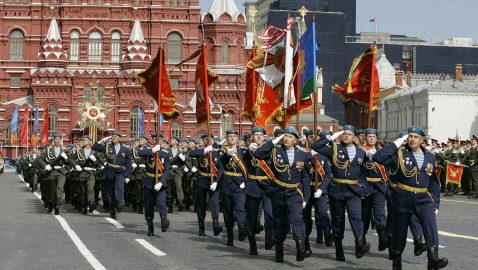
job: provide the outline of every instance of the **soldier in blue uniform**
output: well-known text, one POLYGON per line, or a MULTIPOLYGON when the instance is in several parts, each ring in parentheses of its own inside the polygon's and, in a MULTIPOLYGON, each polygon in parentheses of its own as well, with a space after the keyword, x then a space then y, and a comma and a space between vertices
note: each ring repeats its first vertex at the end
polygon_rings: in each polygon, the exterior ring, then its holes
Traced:
POLYGON ((292 127, 284 129, 283 134, 257 148, 253 155, 256 158, 260 160, 266 160, 270 162, 270 167, 274 175, 270 185, 266 193, 272 200, 272 208, 274 220, 274 237, 276 249, 276 262, 283 262, 283 242, 286 240, 288 224, 290 223, 292 227, 293 237, 296 242, 296 261, 302 261, 310 255, 305 248, 305 244, 306 230, 302 211, 310 197, 310 181, 307 166, 308 158, 306 153, 295 146, 299 138, 298 132, 292 127))
POLYGON ((189 154, 192 158, 198 159, 199 167, 199 174, 196 181, 196 206, 199 229, 198 236, 205 236, 205 227, 204 222, 206 215, 206 210, 207 206, 206 201, 207 196, 209 196, 209 202, 213 223, 214 236, 219 235, 222 231, 219 221, 219 191, 217 188, 218 183, 223 174, 223 169, 222 165, 218 160, 218 152, 214 150, 212 145, 209 145, 210 138, 206 133, 200 136, 200 143, 202 143, 203 148, 191 150, 189 154), (211 184, 211 178, 213 179, 211 184))
POLYGON ((124 207, 124 184, 130 181, 132 173, 132 160, 130 155, 130 151, 127 147, 123 146, 120 142, 121 135, 118 131, 114 131, 111 137, 109 137, 104 138, 93 145, 92 150, 95 151, 104 153, 106 158, 104 173, 106 180, 106 188, 109 207, 110 205, 110 214, 111 218, 116 218, 116 213, 122 211, 124 207), (109 138, 112 140, 104 144, 109 138))
POLYGON ((255 235, 259 233, 257 224, 258 224, 260 215, 261 201, 265 211, 265 249, 270 250, 273 246, 273 229, 272 206, 270 198, 265 195, 269 182, 273 176, 268 164, 264 161, 254 158, 253 153, 256 149, 264 143, 264 136, 266 132, 264 128, 257 126, 252 129, 252 138, 253 142, 249 144, 249 148, 243 157, 244 162, 248 172, 247 179, 245 186, 246 199, 245 203, 246 219, 246 226, 250 248, 250 255, 258 255, 255 235))
POLYGON ((316 142, 312 145, 312 149, 328 158, 332 162, 331 166, 332 172, 332 180, 328 188, 329 201, 330 205, 332 221, 332 227, 336 252, 336 259, 340 261, 345 261, 345 259, 342 242, 344 236, 345 218, 345 208, 347 208, 348 217, 355 240, 355 254, 356 258, 361 258, 370 250, 370 244, 366 242, 363 236, 363 224, 362 219, 361 198, 365 197, 365 192, 362 186, 364 185, 364 177, 362 171, 362 166, 365 156, 365 152, 357 145, 354 142, 357 133, 354 127, 350 125, 344 125, 342 131, 326 137, 316 142), (342 135, 341 143, 334 143, 331 147, 327 147, 328 144, 342 135))
POLYGON ((426 135, 423 129, 416 127, 409 127, 408 134, 398 139, 393 143, 377 151, 373 158, 377 162, 396 169, 396 175, 397 187, 392 195, 392 201, 394 209, 395 220, 393 226, 392 244, 391 245, 393 260, 393 269, 401 269, 401 255, 406 245, 407 231, 411 216, 415 214, 422 224, 425 237, 425 241, 428 247, 428 269, 440 269, 446 267, 448 263, 447 258, 438 258, 438 231, 436 221, 436 213, 438 213, 440 198, 440 191, 438 179, 436 173, 436 157, 421 146, 426 135), (401 149, 402 144, 407 140, 407 145, 401 149))

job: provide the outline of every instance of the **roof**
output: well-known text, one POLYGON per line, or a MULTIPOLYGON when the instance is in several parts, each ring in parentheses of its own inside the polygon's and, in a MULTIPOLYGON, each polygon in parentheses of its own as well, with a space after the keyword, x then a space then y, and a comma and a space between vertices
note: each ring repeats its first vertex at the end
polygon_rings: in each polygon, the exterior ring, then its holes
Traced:
POLYGON ((145 41, 144 38, 140 23, 139 19, 136 19, 129 39, 131 42, 140 41, 138 42, 143 42, 145 41))
POLYGON ((208 13, 212 15, 214 23, 215 22, 219 21, 220 16, 226 13, 230 15, 232 19, 232 22, 237 22, 237 18, 241 13, 233 0, 214 0, 211 5, 209 9, 208 13))
POLYGON ((395 73, 396 73, 395 69, 391 63, 390 63, 386 57, 385 53, 380 53, 382 54, 377 54, 377 58, 376 65, 379 77, 380 88, 383 89, 387 89, 392 87, 395 86, 396 82, 395 73))
POLYGON ((58 27, 57 22, 55 18, 53 18, 50 23, 50 24, 46 38, 46 40, 51 41, 60 41, 62 40, 60 34, 58 27))

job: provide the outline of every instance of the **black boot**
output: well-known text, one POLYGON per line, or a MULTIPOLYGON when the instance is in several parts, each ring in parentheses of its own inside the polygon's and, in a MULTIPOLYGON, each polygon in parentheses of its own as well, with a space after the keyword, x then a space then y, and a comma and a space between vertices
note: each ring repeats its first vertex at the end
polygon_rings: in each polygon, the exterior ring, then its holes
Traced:
POLYGON ((332 246, 334 242, 334 238, 331 230, 330 227, 327 227, 324 231, 325 243, 326 247, 330 247, 332 246))
POLYGON ((445 268, 447 266, 448 262, 447 258, 438 258, 438 246, 434 245, 436 246, 432 246, 427 250, 428 254, 428 263, 427 268, 428 266, 428 270, 433 270, 445 268))
POLYGON ((167 218, 161 218, 161 228, 162 232, 166 232, 169 227, 170 223, 169 219, 167 218))
POLYGON ((323 244, 324 242, 323 235, 324 237, 323 232, 320 226, 318 225, 316 225, 317 236, 316 243, 319 244, 323 244))
POLYGON ((226 245, 229 246, 233 246, 234 244, 233 245, 234 239, 233 228, 227 228, 227 241, 226 245))
POLYGON ((84 204, 82 207, 82 213, 83 215, 87 215, 87 204, 84 204))
POLYGON ((55 206, 54 209, 54 215, 59 215, 59 208, 55 206))
POLYGON ((283 263, 284 261, 284 257, 283 242, 279 243, 274 244, 276 245, 275 261, 279 263, 283 263))
POLYGON ((136 206, 138 206, 136 201, 133 201, 132 204, 132 211, 136 212, 138 209, 138 207, 136 206))
POLYGON ((250 247, 250 255, 258 255, 256 240, 255 236, 248 236, 249 243, 250 247))
POLYGON ((213 219, 213 226, 214 236, 217 236, 223 231, 221 226, 220 225, 219 220, 215 219, 214 221, 213 219))
POLYGON ((414 254, 415 256, 419 256, 424 252, 427 250, 426 244, 423 240, 423 237, 421 236, 416 236, 414 239, 414 254))
POLYGON ((151 220, 147 220, 148 231, 147 235, 150 236, 154 236, 154 228, 153 221, 151 220))
POLYGON ((180 212, 184 211, 184 207, 182 203, 180 203, 178 207, 178 212, 180 212))
POLYGON ((205 236, 205 228, 204 221, 200 221, 198 222, 199 224, 199 229, 198 236, 205 236))
POLYGON ((247 235, 246 229, 244 225, 239 224, 238 226, 238 230, 239 234, 238 239, 240 241, 244 241, 247 235))
POLYGON ((310 245, 309 237, 306 237, 304 242, 306 253, 308 254, 307 257, 309 257, 312 253, 312 251, 310 245))
POLYGON ((305 239, 303 238, 301 238, 296 240, 296 261, 302 261, 306 258, 310 256, 311 255, 306 252, 305 243, 305 239))
POLYGON ((110 217, 113 219, 117 218, 116 217, 116 208, 112 207, 110 211, 110 217))
POLYGON ((383 251, 387 249, 388 244, 387 243, 387 237, 385 231, 379 231, 378 234, 379 238, 379 242, 378 249, 379 251, 383 251))
POLYGON ((259 223, 261 222, 257 222, 256 227, 256 234, 258 234, 262 231, 264 230, 264 226, 259 223))
POLYGON ((139 214, 143 214, 143 202, 141 202, 143 201, 139 202, 137 208, 138 206, 137 213, 139 214))
POLYGON ((401 270, 402 268, 402 266, 401 255, 396 255, 398 256, 393 256, 393 270, 401 270))
POLYGON ((370 243, 368 243, 366 242, 364 237, 359 237, 355 242, 355 254, 357 259, 362 258, 365 254, 369 252, 370 248, 370 243))
POLYGON ((92 202, 89 207, 89 212, 91 213, 97 208, 97 204, 94 202, 92 202))
POLYGON ((48 203, 48 211, 49 213, 53 212, 53 205, 50 203, 48 203))
POLYGON ((345 261, 344 250, 343 251, 342 241, 337 239, 334 241, 336 252, 336 260, 341 261, 345 261))
POLYGON ((265 249, 268 250, 272 249, 272 248, 274 245, 275 244, 273 239, 272 234, 271 232, 266 232, 265 235, 265 249))

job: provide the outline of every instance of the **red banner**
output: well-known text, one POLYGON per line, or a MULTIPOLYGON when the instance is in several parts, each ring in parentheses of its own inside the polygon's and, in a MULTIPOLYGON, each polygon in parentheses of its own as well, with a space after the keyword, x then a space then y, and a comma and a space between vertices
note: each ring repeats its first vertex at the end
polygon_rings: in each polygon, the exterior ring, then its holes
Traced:
POLYGON ((450 163, 447 164, 446 177, 446 183, 457 184, 460 188, 461 184, 461 180, 463 172, 463 167, 461 166, 450 163))
MULTIPOLYGON (((254 67, 247 65, 246 78, 246 89, 244 109, 244 115, 250 118, 254 121, 259 115, 258 108, 259 110, 258 103, 258 97, 261 95, 258 95, 258 90, 259 76, 254 69, 254 67)), ((254 45, 251 52, 250 61, 256 57, 257 53, 257 47, 254 45)))
POLYGON ((209 92, 208 89, 211 84, 215 82, 218 78, 217 74, 207 69, 206 45, 202 45, 202 52, 199 57, 197 63, 195 76, 196 94, 196 110, 197 124, 201 124, 209 120, 210 114, 209 92))
POLYGON ((23 122, 22 127, 20 133, 20 146, 24 147, 27 146, 28 138, 28 126, 29 114, 29 110, 28 105, 25 105, 25 107, 23 115, 23 122))
POLYGON ((45 108, 44 119, 44 125, 43 127, 41 140, 40 142, 41 146, 44 146, 48 144, 49 134, 49 112, 48 107, 45 108))

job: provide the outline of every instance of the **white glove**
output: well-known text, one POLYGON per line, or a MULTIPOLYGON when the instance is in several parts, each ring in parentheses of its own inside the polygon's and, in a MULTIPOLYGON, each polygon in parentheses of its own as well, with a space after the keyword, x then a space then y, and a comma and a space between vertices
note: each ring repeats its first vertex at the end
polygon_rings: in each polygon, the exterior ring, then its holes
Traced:
POLYGON ((258 147, 257 143, 250 143, 249 148, 250 151, 254 152, 258 147))
POLYGON ((311 152, 310 152, 312 155, 313 156, 317 155, 319 153, 315 152, 317 151, 311 150, 311 152))
POLYGON ((75 165, 75 167, 76 171, 81 172, 83 170, 80 165, 75 165))
POLYGON ((50 171, 52 170, 52 168, 49 164, 45 166, 45 170, 50 171))
POLYGON ((406 135, 405 135, 402 137, 394 141, 394 145, 395 144, 397 148, 400 148, 407 139, 408 138, 408 134, 406 135))
POLYGON ((186 167, 184 167, 183 171, 184 169, 184 172, 188 173, 189 171, 190 170, 186 167))
POLYGON ((183 161, 185 161, 185 157, 181 152, 179 155, 179 158, 183 161))
POLYGON ((179 168, 177 167, 179 166, 175 165, 170 166, 174 169, 179 168))
POLYGON ((196 167, 192 167, 191 171, 194 173, 197 172, 197 168, 196 167))
POLYGON ((66 153, 62 152, 64 153, 61 153, 61 157, 63 157, 66 161, 68 159, 68 155, 67 157, 66 153))
POLYGON ((215 191, 217 187, 217 183, 215 182, 210 185, 210 189, 211 191, 215 191))
POLYGON ((273 140, 272 143, 275 145, 279 143, 282 139, 284 136, 284 134, 281 135, 273 140))
POLYGON ((302 204, 303 210, 306 206, 306 203, 305 200, 302 204))
POLYGON ((314 198, 320 198, 322 194, 323 193, 321 189, 318 189, 314 194, 314 198))
POLYGON ((127 185, 130 181, 130 179, 129 178, 125 178, 125 182, 127 185))
POLYGON ((132 163, 132 168, 135 169, 137 168, 137 164, 136 163, 132 163))
POLYGON ((102 139, 97 142, 98 144, 102 144, 103 143, 112 137, 113 136, 109 136, 107 137, 106 137, 102 139))
POLYGON ((334 133, 330 138, 331 141, 334 141, 340 136, 344 133, 344 131, 341 131, 334 133))
POLYGON ((159 181, 158 183, 154 185, 154 189, 155 191, 159 191, 161 189, 162 185, 161 181, 160 183, 159 181))
POLYGON ((210 145, 204 148, 204 154, 206 154, 210 152, 212 152, 213 148, 212 145, 210 145))
POLYGON ((245 183, 243 183, 245 182, 241 183, 239 187, 242 189, 246 188, 245 187, 245 183))
POLYGON ((152 148, 152 152, 154 153, 158 152, 161 148, 161 146, 160 145, 156 145, 152 148))
POLYGON ((226 139, 224 139, 218 143, 220 144, 218 145, 224 145, 224 144, 226 141, 226 139))
POLYGON ((438 215, 439 209, 435 209, 435 214, 438 215))
POLYGON ((94 155, 90 155, 89 158, 91 160, 94 162, 96 162, 96 157, 94 155))
POLYGON ((460 162, 458 161, 454 163, 456 164, 454 165, 459 166, 460 164, 460 162))
POLYGON ((30 163, 27 165, 30 167, 32 167, 32 164, 30 163))
POLYGON ((104 166, 101 166, 100 169, 103 170, 104 168, 104 166))

